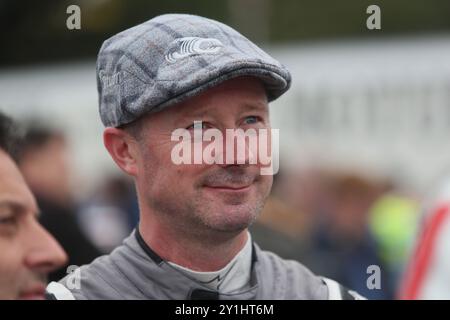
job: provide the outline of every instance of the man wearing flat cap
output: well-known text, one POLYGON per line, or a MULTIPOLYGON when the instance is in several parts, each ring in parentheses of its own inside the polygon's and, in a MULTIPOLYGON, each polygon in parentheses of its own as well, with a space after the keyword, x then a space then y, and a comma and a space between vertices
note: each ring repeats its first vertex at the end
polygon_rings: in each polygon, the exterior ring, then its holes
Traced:
MULTIPOLYGON (((261 250, 251 239, 248 228, 261 211, 271 189, 273 176, 269 174, 261 174, 263 163, 250 161, 252 152, 245 146, 245 161, 187 162, 178 163, 173 159, 174 149, 180 142, 172 137, 175 131, 181 129, 187 133, 206 132, 211 129, 224 134, 228 130, 270 130, 268 103, 288 90, 291 80, 288 70, 241 34, 222 23, 198 16, 181 14, 166 14, 124 31, 105 41, 100 50, 97 62, 97 73, 100 116, 105 128, 103 137, 105 146, 119 168, 134 178, 140 207, 140 221, 138 226, 122 245, 112 252, 77 270, 80 280, 78 286, 73 286, 71 275, 49 286, 48 291, 57 299, 315 299, 359 299, 357 294, 344 288, 332 280, 316 276, 298 262, 285 260, 272 253, 261 250)), ((236 149, 222 148, 222 153, 227 161, 236 149)), ((182 142, 184 146, 198 143, 191 140, 182 142)))

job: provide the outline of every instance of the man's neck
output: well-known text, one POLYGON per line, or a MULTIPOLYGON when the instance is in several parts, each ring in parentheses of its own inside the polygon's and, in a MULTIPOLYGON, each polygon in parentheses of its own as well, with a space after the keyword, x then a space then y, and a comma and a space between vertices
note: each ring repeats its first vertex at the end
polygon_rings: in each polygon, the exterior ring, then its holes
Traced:
POLYGON ((154 220, 150 221, 142 216, 139 225, 139 229, 142 237, 149 247, 158 254, 161 258, 194 271, 208 272, 220 270, 226 266, 242 249, 245 245, 248 237, 248 233, 247 229, 228 235, 213 235, 199 237, 197 233, 190 236, 185 233, 174 229, 173 226, 169 226, 154 220))

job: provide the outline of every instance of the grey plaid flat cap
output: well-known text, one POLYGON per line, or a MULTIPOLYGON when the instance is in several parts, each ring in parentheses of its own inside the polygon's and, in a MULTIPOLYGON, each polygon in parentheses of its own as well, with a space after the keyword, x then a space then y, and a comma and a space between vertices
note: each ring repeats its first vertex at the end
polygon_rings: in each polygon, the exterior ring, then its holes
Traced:
POLYGON ((100 117, 105 126, 117 127, 129 123, 150 112, 156 112, 200 93, 226 80, 240 76, 253 76, 262 80, 265 86, 269 101, 274 100, 288 90, 292 78, 286 68, 245 37, 230 27, 219 22, 199 16, 183 14, 164 14, 115 35, 104 42, 99 52, 97 62, 97 77, 100 117))

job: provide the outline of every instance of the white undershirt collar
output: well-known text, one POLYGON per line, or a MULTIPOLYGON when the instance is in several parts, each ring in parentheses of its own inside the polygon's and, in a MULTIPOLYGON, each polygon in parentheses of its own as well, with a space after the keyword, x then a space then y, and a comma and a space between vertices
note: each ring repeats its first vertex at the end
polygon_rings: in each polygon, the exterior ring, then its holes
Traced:
POLYGON ((225 267, 220 270, 211 272, 204 272, 194 271, 169 261, 168 264, 212 290, 218 291, 222 293, 231 293, 238 290, 242 290, 249 286, 251 274, 252 252, 251 237, 249 232, 247 241, 243 248, 225 267))

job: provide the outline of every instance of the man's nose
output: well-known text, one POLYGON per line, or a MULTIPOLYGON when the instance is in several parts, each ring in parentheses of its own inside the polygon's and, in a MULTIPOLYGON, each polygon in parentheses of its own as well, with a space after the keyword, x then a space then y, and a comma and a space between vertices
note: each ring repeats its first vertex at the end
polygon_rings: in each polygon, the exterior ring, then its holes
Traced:
POLYGON ((27 254, 25 258, 25 262, 28 267, 38 272, 47 274, 53 271, 67 263, 68 259, 67 255, 56 239, 36 221, 27 236, 27 254))

